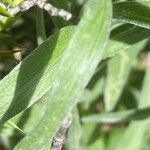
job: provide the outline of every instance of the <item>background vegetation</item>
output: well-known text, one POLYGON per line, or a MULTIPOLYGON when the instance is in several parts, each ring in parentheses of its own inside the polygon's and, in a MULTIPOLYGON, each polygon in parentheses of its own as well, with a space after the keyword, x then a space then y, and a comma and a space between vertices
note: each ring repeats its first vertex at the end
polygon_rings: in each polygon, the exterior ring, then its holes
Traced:
POLYGON ((0 150, 27 150, 47 150, 55 148, 55 144, 54 137, 57 137, 56 133, 62 126, 64 119, 71 116, 72 122, 70 126, 66 125, 63 129, 64 133, 60 138, 63 144, 63 149, 68 150, 150 150, 150 123, 149 119, 150 109, 150 44, 149 40, 150 34, 150 0, 144 0, 50 0, 46 3, 50 3, 57 8, 66 10, 72 14, 72 18, 68 21, 58 16, 52 16, 51 12, 48 12, 36 6, 32 7, 28 10, 13 14, 11 10, 19 6, 24 1, 18 0, 1 0, 0 5, 0 103, 0 150))

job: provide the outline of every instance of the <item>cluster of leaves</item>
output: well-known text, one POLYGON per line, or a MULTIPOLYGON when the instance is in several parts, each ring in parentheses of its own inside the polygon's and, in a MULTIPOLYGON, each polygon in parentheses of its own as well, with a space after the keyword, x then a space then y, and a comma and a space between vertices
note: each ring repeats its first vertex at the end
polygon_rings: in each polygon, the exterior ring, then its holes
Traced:
POLYGON ((58 17, 52 17, 38 7, 34 7, 27 11, 13 16, 7 7, 16 7, 22 0, 2 0, 0 4, 0 86, 0 149, 31 150, 46 150, 50 149, 54 137, 64 120, 71 112, 72 116, 72 124, 68 130, 64 144, 64 149, 69 150, 79 150, 83 149, 90 150, 149 150, 150 144, 150 123, 149 119, 150 109, 150 53, 149 55, 150 44, 149 40, 150 34, 150 0, 49 0, 50 3, 59 8, 67 10, 72 13, 73 17, 71 21, 66 21, 58 17), (18 63, 22 56, 23 60, 18 63))

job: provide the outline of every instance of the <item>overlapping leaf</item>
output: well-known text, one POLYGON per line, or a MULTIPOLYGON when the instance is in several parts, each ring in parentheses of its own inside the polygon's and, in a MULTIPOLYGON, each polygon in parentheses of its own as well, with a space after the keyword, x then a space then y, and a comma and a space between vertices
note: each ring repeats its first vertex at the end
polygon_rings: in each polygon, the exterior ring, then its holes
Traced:
POLYGON ((64 53, 61 60, 58 70, 56 79, 53 83, 53 89, 54 89, 51 100, 48 105, 47 110, 43 118, 40 122, 39 125, 18 144, 15 149, 27 149, 25 148, 32 149, 42 149, 44 150, 49 149, 51 142, 47 142, 48 138, 52 139, 61 124, 61 123, 64 118, 73 108, 77 103, 79 98, 94 72, 98 64, 101 59, 104 49, 107 43, 110 30, 111 18, 111 1, 101 0, 91 0, 85 5, 84 14, 70 42, 68 47, 64 53), (49 123, 52 121, 54 123, 49 123))
MULTIPOLYGON (((32 93, 32 98, 30 97, 27 89, 31 90, 30 91, 35 88, 28 88, 30 87, 34 87, 30 85, 34 85, 36 81, 38 82, 37 76, 40 76, 41 73, 40 68, 46 70, 47 70, 48 66, 48 62, 46 63, 47 65, 45 69, 41 67, 38 65, 42 63, 44 68, 44 66, 43 62, 44 61, 49 60, 50 64, 51 64, 51 59, 50 61, 48 57, 46 51, 52 51, 56 48, 51 46, 55 44, 51 44, 54 40, 56 43, 57 37, 59 33, 57 33, 54 35, 46 41, 43 45, 38 48, 28 57, 20 64, 7 76, 0 82, 0 87, 3 92, 4 90, 4 92, 0 94, 1 100, 0 98, 1 107, 0 112, 1 110, 1 118, 11 104, 12 103, 14 107, 11 108, 11 115, 9 116, 13 116, 23 110, 29 107, 35 102, 45 93, 49 90, 51 85, 45 77, 47 77, 46 73, 41 76, 41 80, 38 85, 37 89, 39 89, 34 92, 30 92, 32 93), (17 78, 19 72, 19 68, 22 72, 25 72, 24 76, 21 72, 22 75, 21 81, 25 79, 25 83, 27 84, 20 84, 18 88, 19 90, 15 91, 15 89, 17 78), (49 41, 51 45, 50 50, 48 50, 44 49, 46 44, 47 46, 49 41), (40 86, 41 81, 47 81, 48 84, 41 84, 44 86, 40 86), (41 60, 43 57, 43 59, 44 60, 38 63, 35 61, 40 60, 41 60), (22 99, 19 98, 22 93, 24 93, 22 99), (22 108, 18 108, 20 109, 18 110, 15 109, 22 105, 22 108), (28 70, 28 65, 33 67, 29 69, 28 70), (27 97, 29 97, 28 99, 29 103, 26 102, 27 97), (11 102, 15 99, 17 103, 11 102), (14 94, 19 96, 14 98, 14 94), (32 79, 29 82, 28 78, 32 79), (43 49, 46 50, 43 53, 43 49), (41 56, 42 54, 43 56, 42 58, 41 56), (32 75, 36 74, 36 76, 32 75), (20 94, 20 90, 22 91, 20 94), (43 89, 45 90, 40 90, 43 89)), ((124 31, 119 32, 118 34, 113 36, 103 54, 102 59, 103 59, 114 56, 116 54, 121 50, 125 50, 131 45, 138 42, 148 38, 150 31, 146 29, 144 29, 137 27, 132 27, 124 31)), ((67 28, 60 31, 59 39, 60 39, 57 43, 56 49, 60 49, 61 48, 61 44, 63 45, 67 46, 67 41, 68 43, 72 35, 74 29, 72 28, 73 29, 67 28), (59 42, 61 43, 60 45, 59 42)), ((48 80, 53 80, 50 76, 48 80)), ((52 55, 52 63, 54 58, 52 55)), ((8 119, 9 117, 8 116, 6 115, 8 119)), ((53 65, 49 66, 53 67, 53 65)), ((3 120, 7 120, 6 118, 3 120)), ((59 57, 61 56, 56 56, 59 57)))
POLYGON ((44 44, 38 47, 30 56, 17 66, 14 68, 12 72, 3 79, 0 83, 0 91, 4 91, 0 93, 0 114, 1 122, 3 122, 16 114, 30 106, 41 97, 49 90, 51 89, 51 84, 54 79, 55 75, 55 70, 61 55, 65 48, 66 48, 71 36, 72 36, 73 28, 69 27, 68 27, 61 30, 48 39, 47 40, 44 44))

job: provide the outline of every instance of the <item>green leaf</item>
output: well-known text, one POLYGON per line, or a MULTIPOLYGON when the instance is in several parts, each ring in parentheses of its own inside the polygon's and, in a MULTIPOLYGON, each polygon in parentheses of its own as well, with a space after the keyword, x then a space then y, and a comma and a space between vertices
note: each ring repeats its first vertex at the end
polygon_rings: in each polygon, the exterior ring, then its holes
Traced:
MULTIPOLYGON (((103 58, 103 59, 114 56, 114 55, 118 54, 119 55, 115 57, 110 60, 109 65, 111 64, 111 66, 109 67, 108 68, 117 72, 109 73, 108 76, 111 75, 113 80, 114 78, 114 83, 112 84, 106 85, 105 95, 107 103, 109 103, 109 107, 106 103, 107 110, 110 110, 114 108, 118 100, 125 83, 128 77, 128 75, 131 69, 138 52, 145 44, 145 41, 142 40, 149 38, 150 32, 150 30, 138 27, 136 27, 132 25, 125 24, 120 26, 114 30, 112 32, 112 36, 104 53, 103 58), (129 58, 125 63, 124 69, 122 70, 121 66, 124 61, 124 59, 122 59, 123 54, 128 55, 130 56, 126 56, 129 58), (119 67, 121 69, 120 71, 122 72, 123 76, 119 76, 121 77, 120 80, 118 79, 119 73, 118 75, 118 70, 115 69, 119 67), (119 86, 119 88, 117 88, 117 91, 111 91, 112 88, 114 90, 113 86, 119 86), (108 97, 108 92, 112 92, 110 93, 114 95, 109 98, 108 97), (115 64, 116 65, 112 68, 111 67, 115 64), (109 102, 113 103, 112 106, 109 102), (114 99, 112 100, 110 102, 110 99, 114 99), (115 75, 114 73, 115 73, 117 74, 115 75), (126 79, 123 78, 126 77, 126 79)), ((100 92, 102 84, 97 81, 97 87, 95 84, 95 88, 92 89, 92 91, 86 90, 84 94, 86 99, 86 102, 91 101, 97 96, 101 93, 100 92)))
POLYGON ((112 8, 110 0, 89 0, 84 7, 84 11, 83 16, 71 40, 67 49, 63 54, 58 70, 56 79, 53 83, 53 89, 51 100, 47 106, 47 109, 43 118, 31 133, 26 136, 16 147, 15 150, 24 149, 30 149, 34 150, 35 149, 48 150, 53 137, 60 126, 64 118, 76 105, 80 97, 93 74, 97 66, 101 59, 103 52, 108 40, 110 29, 112 12, 111 9, 112 8), (49 142, 46 140, 49 139, 49 142))
POLYGON ((7 124, 8 124, 13 127, 13 128, 17 130, 23 134, 24 134, 23 130, 22 130, 15 124, 11 121, 8 121, 7 124))
POLYGON ((0 132, 1 136, 4 137, 6 136, 7 141, 8 140, 10 147, 9 149, 13 149, 16 144, 17 144, 19 139, 23 138, 26 134, 30 132, 40 120, 43 117, 45 109, 46 109, 47 100, 49 100, 49 93, 47 93, 36 103, 33 106, 19 114, 7 121, 3 126, 0 132))
POLYGON ((6 122, 4 125, 8 123, 7 122, 11 121, 11 122, 15 123, 18 127, 22 129, 25 134, 26 134, 31 131, 40 120, 43 116, 45 111, 47 102, 49 99, 49 93, 47 93, 41 98, 31 107, 15 116, 6 122))
MULTIPOLYGON (((55 45, 51 43, 56 42, 59 33, 56 33, 46 41, 43 45, 38 48, 31 54, 9 74, 0 82, 0 89, 6 94, 0 93, 0 119, 5 114, 8 108, 11 104, 12 103, 14 107, 11 108, 11 116, 10 114, 5 118, 2 122, 8 119, 18 113, 29 107, 35 102, 44 94, 50 89, 52 85, 50 84, 53 79, 54 75, 47 77, 47 73, 43 74, 42 75, 43 70, 41 69, 48 70, 54 67, 50 64, 55 64, 54 60, 56 59, 52 56, 52 62, 49 57, 48 59, 47 53, 49 53, 55 50, 55 45), (22 78, 17 80, 23 81, 25 78, 25 85, 20 83, 18 86, 19 91, 15 89, 16 85, 17 77, 20 72, 22 78), (44 67, 44 61, 48 61, 45 68, 40 67, 38 67, 42 65, 37 64, 36 60, 42 60, 41 63, 44 67), (35 91, 35 87, 31 86, 34 85, 39 82, 38 86, 37 87, 38 90, 35 91), (45 49, 45 46, 47 46, 50 41, 51 47, 47 49, 45 49), (33 66, 33 68, 28 69, 28 66, 33 66), (38 80, 38 76, 41 78, 40 83, 38 80), (28 91, 27 89, 32 90, 33 90, 33 93, 28 91), (42 82, 42 81, 48 83, 44 85, 42 82), (16 95, 15 98, 15 102, 13 102, 14 100, 14 95, 16 95), (21 100, 19 96, 23 95, 21 100), (38 74, 35 77, 34 74, 38 74), (39 86, 41 84, 44 86, 39 86), (43 50, 44 48, 44 52, 42 52, 43 50), (49 65, 51 66, 49 69, 49 65), (43 56, 42 58, 40 57, 43 56), (46 79, 48 78, 49 80, 46 79), (30 81, 28 80, 31 79, 30 81), (31 87, 33 88, 28 88, 31 87), (21 94, 20 92, 21 89, 21 94), (20 108, 18 107, 21 106, 20 108), (18 108, 17 110, 15 109, 18 108)), ((144 29, 137 27, 133 27, 135 28, 130 28, 126 31, 120 33, 120 32, 112 38, 107 47, 102 58, 104 59, 112 56, 119 52, 119 50, 126 50, 129 46, 129 45, 137 42, 149 37, 150 30, 144 29), (130 43, 127 41, 127 37, 131 37, 131 39, 129 38, 130 43)), ((70 30, 70 27, 65 29, 65 28, 60 31, 60 38, 59 39, 56 46, 56 51, 64 51, 60 48, 66 48, 65 47, 69 41, 73 33, 73 26, 70 30), (62 50, 57 50, 60 49, 62 50), (62 47, 61 46, 62 43, 62 47)), ((56 57, 60 57, 61 53, 59 53, 56 57)))
POLYGON ((106 49, 103 55, 103 59, 114 56, 115 55, 121 50, 125 50, 124 51, 128 48, 129 48, 129 46, 144 40, 149 38, 150 32, 150 30, 138 27, 126 25, 128 26, 124 25, 123 26, 121 26, 116 29, 115 30, 115 34, 117 29, 118 31, 119 29, 119 33, 117 30, 117 34, 112 35, 111 40, 108 44, 106 49), (124 26, 127 26, 126 27, 126 29, 124 29, 124 26))
MULTIPOLYGON (((1 113, 0 117, 2 117, 2 115, 6 113, 6 111, 11 104, 12 103, 13 103, 14 107, 11 111, 11 116, 8 115, 7 118, 9 118, 29 107, 35 102, 45 93, 51 88, 51 77, 49 77, 50 83, 46 84, 45 87, 41 87, 40 84, 44 78, 44 82, 46 82, 47 78, 47 77, 46 73, 41 76, 41 80, 38 87, 39 90, 35 90, 37 91, 31 96, 28 96, 28 90, 25 89, 31 89, 25 87, 30 87, 30 85, 34 85, 38 80, 36 76, 33 76, 35 71, 39 77, 41 73, 42 66, 40 69, 36 61, 37 60, 41 60, 41 56, 43 55, 43 59, 41 64, 44 64, 46 57, 51 67, 51 60, 48 60, 47 55, 48 52, 54 50, 54 47, 49 48, 46 50, 44 45, 42 45, 42 46, 38 48, 30 55, 20 64, 7 76, 0 82, 0 89, 5 92, 5 94, 1 93, 0 94, 0 108, 1 113), (11 102, 14 100, 16 82, 19 71, 19 68, 21 73, 22 78, 19 80, 24 80, 25 77, 25 82, 28 81, 25 86, 24 84, 20 84, 17 91, 16 92, 17 97, 15 97, 17 103, 11 102), (18 98, 20 97, 18 96, 24 93, 22 99, 18 98), (28 65, 34 67, 28 70, 28 65), (25 102, 24 98, 31 102, 28 103, 25 102), (22 74, 24 71, 28 76, 22 74), (43 52, 38 49, 44 49, 44 52, 43 52), (27 78, 31 78, 30 82, 27 78), (19 107, 17 106, 23 106, 20 108, 18 108, 19 107), (41 91, 42 89, 43 93, 39 91, 41 91), (17 112, 15 109, 17 107, 17 112), (32 69, 34 69, 33 71, 32 73, 32 69), (20 90, 22 91, 20 94, 20 90), (29 97, 28 99, 26 98, 29 97)), ((125 50, 127 49, 129 45, 128 40, 125 44, 125 39, 126 41, 127 37, 131 37, 131 39, 129 39, 131 43, 132 44, 144 39, 148 37, 150 32, 149 30, 135 27, 136 28, 129 28, 129 30, 122 32, 117 35, 113 36, 113 40, 110 41, 107 48, 104 53, 103 58, 102 56, 103 59, 114 55, 119 52, 119 50, 123 49, 125 50), (131 35, 130 33, 131 30, 131 35)), ((68 28, 64 29, 62 29, 62 35, 60 32, 61 39, 60 40, 57 44, 56 50, 57 49, 61 48, 61 44, 59 44, 59 42, 66 42, 65 46, 67 46, 67 40, 69 43, 70 37, 71 37, 73 32, 73 27, 72 29, 68 28)), ((59 33, 57 33, 50 38, 49 38, 45 44, 46 46, 48 42, 52 43, 52 42, 57 40, 57 36, 59 33)), ((53 56, 51 59, 53 58, 52 63, 53 65, 55 57, 54 59, 53 56)), ((48 63, 45 69, 48 68, 48 63)), ((64 44, 65 43, 62 43, 63 46, 64 44)), ((3 120, 7 120, 6 118, 3 120)), ((50 44, 53 45, 55 44, 50 44)), ((57 50, 60 51, 62 50, 57 50)))
POLYGON ((105 123, 116 123, 124 121, 126 121, 141 120, 148 119, 149 117, 150 111, 150 107, 144 107, 146 108, 138 109, 134 109, 122 111, 114 112, 108 112, 97 114, 89 115, 82 118, 82 121, 86 123, 86 122, 90 122, 105 123))
POLYGON ((117 56, 116 56, 109 60, 108 64, 107 73, 106 84, 104 97, 106 111, 112 111, 115 107, 118 102, 120 97, 122 93, 122 91, 125 85, 128 78, 130 72, 132 68, 134 63, 135 63, 137 56, 139 52, 143 47, 145 44, 145 40, 144 42, 140 42, 131 46, 124 51, 125 50, 120 50, 117 56))
POLYGON ((129 23, 142 27, 149 29, 150 29, 150 8, 137 2, 122 2, 114 4, 113 10, 114 12, 114 18, 118 20, 120 20, 124 22, 129 23))
POLYGON ((4 79, 0 81, 0 91, 4 91, 0 93, 0 113, 1 123, 2 123, 30 106, 40 98, 49 90, 52 88, 52 81, 54 80, 56 71, 55 71, 63 51, 67 46, 70 39, 74 30, 74 28, 70 27, 66 27, 56 33, 45 41, 44 43, 31 53, 27 59, 23 60, 20 64, 15 67, 11 73, 7 75, 4 79))

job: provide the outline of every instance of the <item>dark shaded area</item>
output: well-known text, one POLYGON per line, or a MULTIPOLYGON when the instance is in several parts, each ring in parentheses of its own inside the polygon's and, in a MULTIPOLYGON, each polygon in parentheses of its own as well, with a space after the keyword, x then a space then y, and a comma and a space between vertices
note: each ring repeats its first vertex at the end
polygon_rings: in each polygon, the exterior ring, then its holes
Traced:
POLYGON ((138 106, 138 104, 136 99, 129 89, 125 87, 123 90, 122 94, 119 100, 117 106, 116 104, 116 108, 113 110, 119 110, 121 106, 122 107, 123 105, 124 108, 129 109, 137 108, 138 106))

